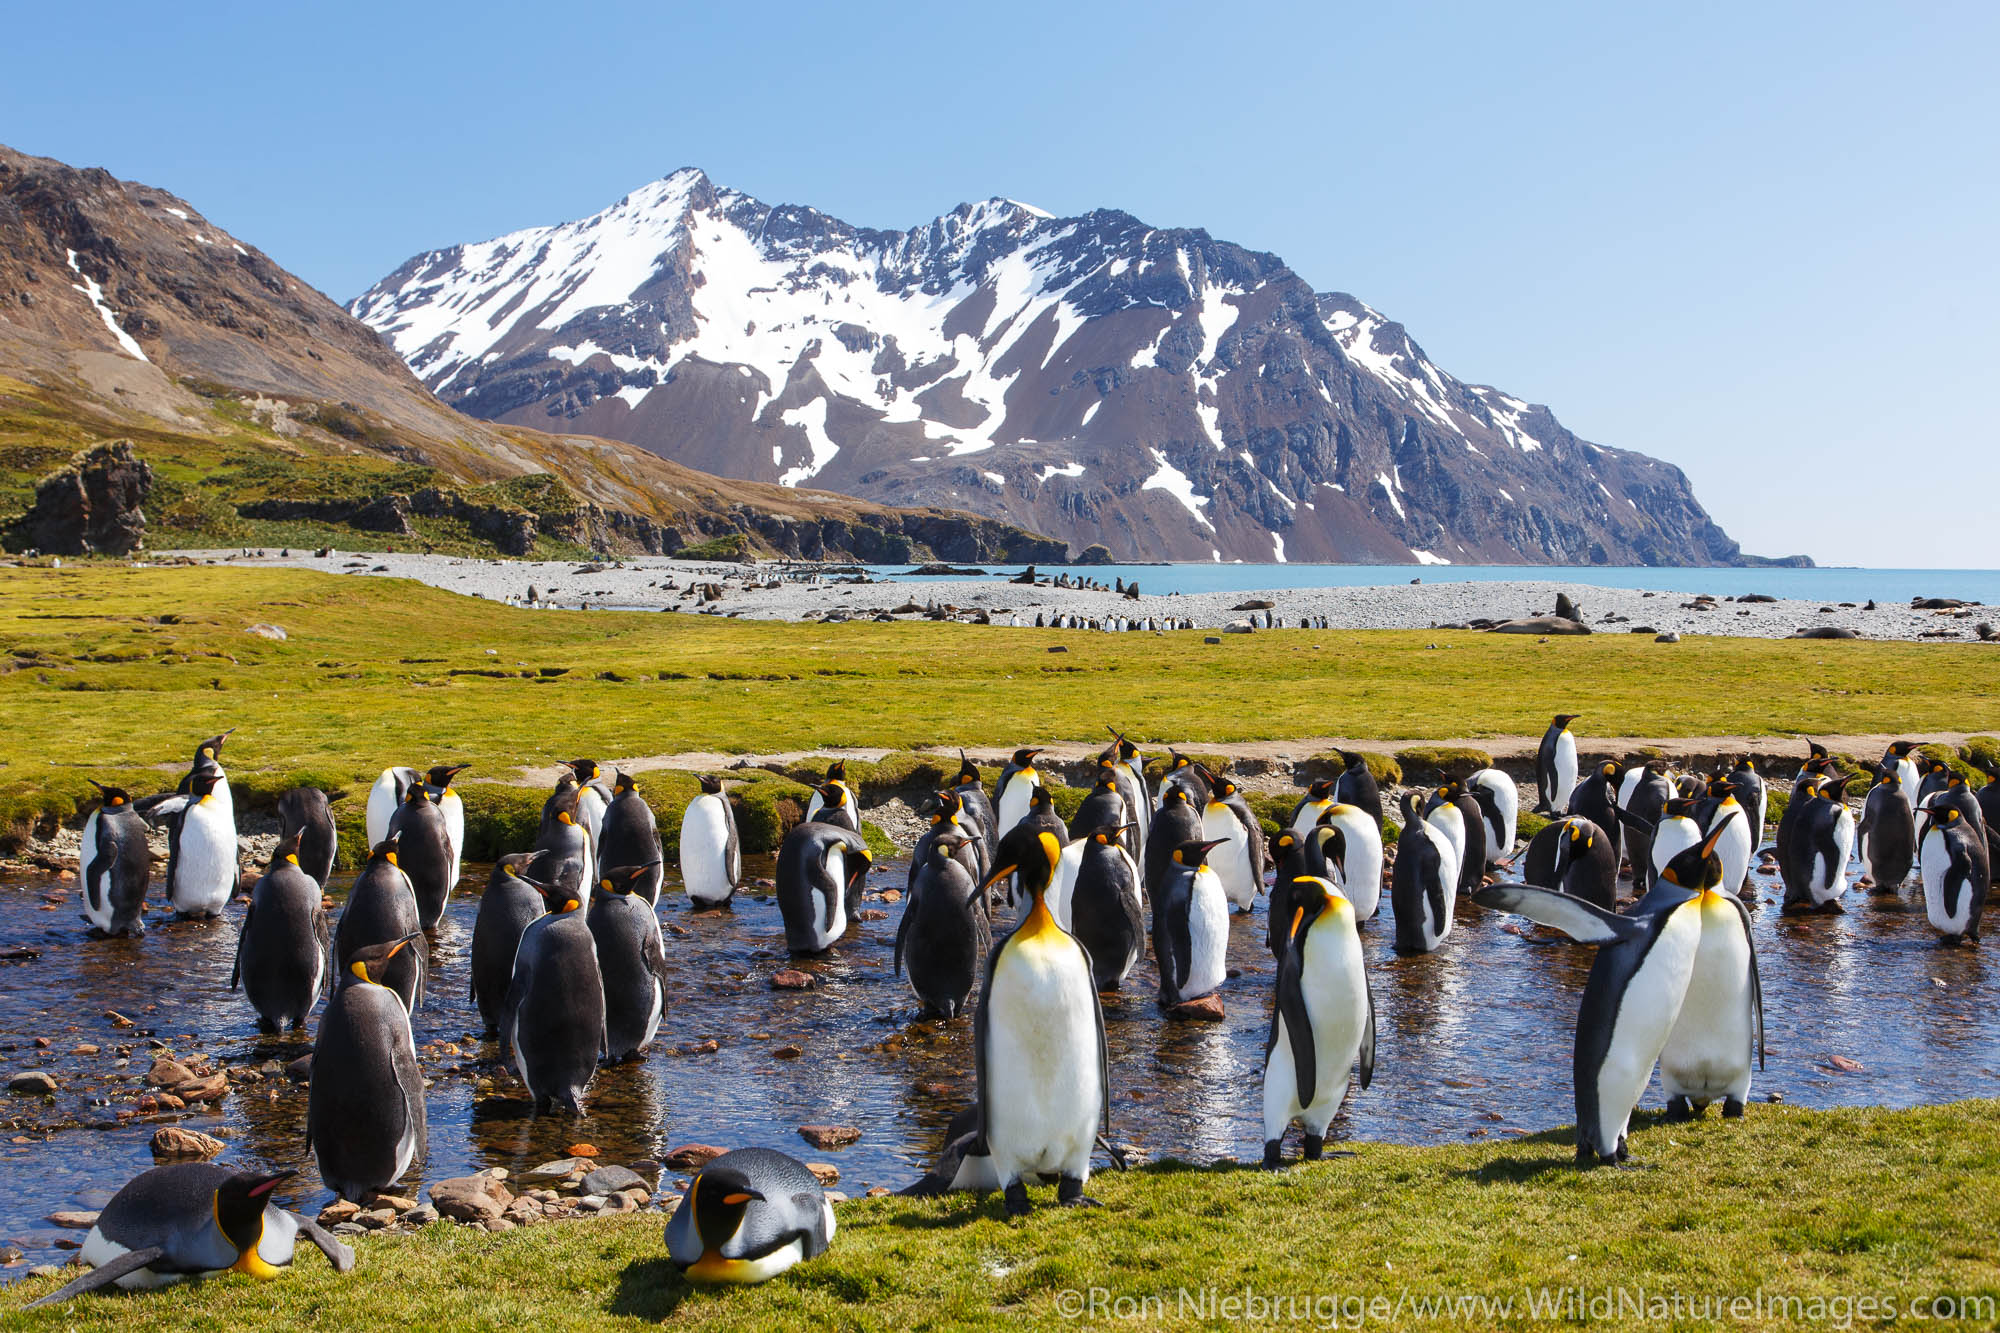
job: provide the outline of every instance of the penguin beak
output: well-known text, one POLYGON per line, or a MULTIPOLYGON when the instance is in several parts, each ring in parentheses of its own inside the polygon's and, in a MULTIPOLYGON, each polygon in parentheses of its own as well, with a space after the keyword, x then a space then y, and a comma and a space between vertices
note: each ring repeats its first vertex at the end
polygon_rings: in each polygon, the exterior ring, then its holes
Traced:
POLYGON ((1002 881, 1016 872, 1019 867, 1015 864, 1009 864, 994 871, 986 882, 981 886, 983 891, 1002 881))
POLYGON ((246 1194, 253 1198, 261 1198, 270 1194, 276 1186, 298 1174, 297 1169, 287 1169, 262 1176, 246 1190, 246 1194))

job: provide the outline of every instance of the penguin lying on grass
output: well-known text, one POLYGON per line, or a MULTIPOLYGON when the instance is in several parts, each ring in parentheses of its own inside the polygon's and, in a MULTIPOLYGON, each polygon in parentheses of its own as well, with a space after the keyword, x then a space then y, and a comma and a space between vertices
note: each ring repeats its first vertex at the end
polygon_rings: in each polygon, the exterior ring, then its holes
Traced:
POLYGON ((262 1278, 275 1277, 294 1261, 296 1238, 301 1232, 326 1255, 337 1273, 353 1270, 353 1251, 308 1218, 280 1208, 270 1200, 276 1187, 297 1173, 291 1170, 262 1175, 238 1172, 210 1163, 181 1163, 155 1167, 140 1174, 118 1191, 103 1209, 78 1255, 91 1270, 23 1308, 34 1309, 66 1301, 80 1294, 114 1284, 129 1291, 156 1288, 184 1280, 235 1271, 262 1278))
POLYGON ((693 1282, 705 1284, 747 1284, 766 1281, 800 1262, 825 1252, 837 1231, 834 1213, 817 1178, 799 1161, 773 1149, 753 1147, 727 1152, 711 1160, 696 1174, 669 1222, 664 1235, 671 1262, 693 1282))

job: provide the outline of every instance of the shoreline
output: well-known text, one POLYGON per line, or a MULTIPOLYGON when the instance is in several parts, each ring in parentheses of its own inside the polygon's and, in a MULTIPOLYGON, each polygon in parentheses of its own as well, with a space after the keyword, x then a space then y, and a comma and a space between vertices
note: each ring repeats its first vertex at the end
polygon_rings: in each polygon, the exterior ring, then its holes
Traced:
POLYGON ((1785 600, 1746 602, 1703 599, 1702 591, 1662 592, 1526 579, 1129 595, 1115 591, 942 576, 915 581, 867 581, 824 571, 851 567, 768 562, 752 565, 655 557, 589 563, 492 560, 411 553, 187 551, 160 554, 220 565, 299 568, 370 577, 409 578, 452 593, 555 610, 617 610, 719 615, 743 619, 825 623, 866 619, 936 619, 1014 627, 1055 624, 1069 632, 1168 629, 1280 628, 1425 630, 1552 614, 1558 592, 1572 596, 1593 633, 1706 635, 1713 637, 1790 638, 1805 630, 1835 628, 1872 640, 1978 642, 1977 625, 2000 619, 1994 609, 1977 605, 1937 610, 1785 600))

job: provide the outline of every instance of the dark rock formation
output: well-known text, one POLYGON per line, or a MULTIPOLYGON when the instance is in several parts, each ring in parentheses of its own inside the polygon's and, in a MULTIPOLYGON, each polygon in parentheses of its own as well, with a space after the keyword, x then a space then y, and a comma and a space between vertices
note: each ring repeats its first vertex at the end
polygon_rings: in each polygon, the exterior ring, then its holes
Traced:
POLYGON ((31 508, 6 528, 4 543, 12 551, 36 550, 50 554, 127 554, 142 548, 146 523, 142 507, 152 490, 153 470, 138 458, 130 441, 118 440, 99 446, 74 458, 70 465, 40 480, 31 508))

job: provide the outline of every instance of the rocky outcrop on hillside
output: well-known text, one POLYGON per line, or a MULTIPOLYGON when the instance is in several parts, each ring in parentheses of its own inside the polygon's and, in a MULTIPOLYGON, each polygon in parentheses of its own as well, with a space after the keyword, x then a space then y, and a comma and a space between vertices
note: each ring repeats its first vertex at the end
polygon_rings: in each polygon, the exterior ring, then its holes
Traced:
POLYGON ((4 544, 9 551, 35 550, 45 554, 127 554, 143 548, 146 523, 143 507, 152 489, 153 470, 137 457, 130 442, 121 439, 78 454, 68 466, 40 480, 30 509, 5 529, 4 544))

